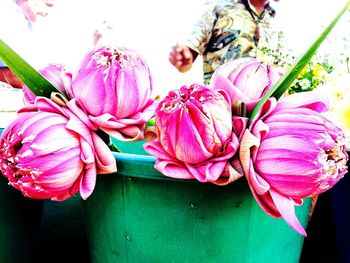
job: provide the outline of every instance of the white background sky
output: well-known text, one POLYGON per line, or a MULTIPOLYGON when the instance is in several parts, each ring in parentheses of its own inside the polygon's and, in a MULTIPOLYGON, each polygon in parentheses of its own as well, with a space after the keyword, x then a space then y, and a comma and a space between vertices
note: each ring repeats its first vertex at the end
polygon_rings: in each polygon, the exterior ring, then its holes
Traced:
MULTIPOLYGON (((182 40, 191 29, 191 25, 199 16, 203 0, 178 0, 174 1, 166 0, 151 0, 147 1, 141 0, 56 0, 56 6, 46 18, 38 23, 34 29, 37 38, 44 37, 38 44, 39 51, 33 51, 32 55, 46 62, 59 62, 71 65, 77 64, 80 58, 92 45, 92 35, 94 30, 105 20, 109 21, 115 32, 114 37, 118 44, 124 46, 138 50, 147 61, 151 69, 157 93, 163 94, 168 90, 178 88, 182 85, 201 81, 201 65, 199 60, 190 73, 183 74, 176 71, 168 61, 168 54, 172 45, 182 40)), ((327 0, 281 0, 277 3, 271 1, 277 12, 276 19, 281 27, 285 30, 287 39, 290 46, 301 52, 320 32, 322 25, 327 25, 331 19, 345 4, 346 0, 331 1, 327 0)), ((336 33, 350 35, 350 25, 342 23, 336 33)))

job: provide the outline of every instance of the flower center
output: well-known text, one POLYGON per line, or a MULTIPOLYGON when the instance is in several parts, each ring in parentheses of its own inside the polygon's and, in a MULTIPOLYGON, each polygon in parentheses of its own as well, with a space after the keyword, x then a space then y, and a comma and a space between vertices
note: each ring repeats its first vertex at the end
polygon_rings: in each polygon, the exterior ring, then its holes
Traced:
POLYGON ((195 102, 197 106, 202 105, 199 107, 204 107, 205 103, 213 99, 213 95, 200 87, 195 85, 191 85, 190 87, 184 86, 179 90, 177 90, 171 91, 161 104, 160 111, 162 111, 170 113, 174 111, 175 109, 180 108, 186 108, 186 104, 190 101, 195 102))
POLYGON ((14 137, 13 143, 9 143, 5 140, 3 141, 2 146, 3 148, 1 152, 0 159, 0 169, 5 176, 8 177, 10 176, 17 181, 21 179, 22 177, 26 176, 26 173, 19 165, 16 158, 17 153, 20 151, 23 145, 21 140, 15 140, 19 138, 18 137, 14 137))
POLYGON ((320 184, 320 188, 324 190, 329 188, 329 179, 333 179, 336 180, 338 176, 343 174, 342 172, 346 167, 347 160, 346 155, 343 150, 345 146, 345 144, 341 142, 337 142, 337 144, 331 149, 324 151, 321 155, 319 159, 318 159, 323 166, 323 171, 324 171, 319 179, 320 184))
POLYGON ((97 63, 98 65, 103 66, 108 66, 112 64, 114 62, 112 61, 117 61, 122 64, 125 61, 129 60, 129 57, 127 53, 122 50, 116 48, 112 49, 111 48, 107 48, 107 51, 97 52, 95 53, 93 58, 97 63))

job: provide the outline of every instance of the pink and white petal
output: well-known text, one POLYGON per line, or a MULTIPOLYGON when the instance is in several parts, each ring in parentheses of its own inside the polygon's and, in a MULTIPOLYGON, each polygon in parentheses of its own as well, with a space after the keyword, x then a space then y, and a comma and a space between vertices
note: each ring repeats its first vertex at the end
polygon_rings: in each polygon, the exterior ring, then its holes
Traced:
POLYGON ((263 180, 259 175, 255 176, 255 172, 253 168, 252 167, 252 156, 251 149, 255 149, 259 147, 260 143, 259 139, 256 137, 247 129, 244 133, 244 134, 241 141, 239 152, 239 156, 242 166, 244 173, 249 181, 251 176, 252 177, 253 182, 251 183, 257 184, 256 187, 260 188, 259 192, 260 194, 267 191, 269 187, 266 181, 263 180), (253 174, 251 175, 250 174, 250 173, 253 169, 253 174), (259 187, 259 180, 261 184, 259 187), (262 180, 259 179, 261 178, 262 180))
POLYGON ((189 163, 198 163, 202 162, 207 159, 212 157, 213 155, 206 147, 204 142, 198 131, 193 123, 193 120, 186 111, 181 111, 182 114, 173 114, 174 118, 175 117, 173 125, 169 126, 168 134, 174 137, 170 139, 173 143, 176 154, 177 159, 189 163), (180 126, 174 125, 176 122, 180 126), (173 129, 174 133, 170 131, 173 129), (187 154, 191 152, 191 155, 187 154))
POLYGON ((226 165, 224 170, 220 177, 215 181, 213 183, 220 186, 224 186, 229 184, 237 180, 243 176, 245 174, 239 172, 233 168, 233 166, 228 162, 226 165))
POLYGON ((112 173, 117 171, 117 166, 116 161, 112 152, 104 142, 97 134, 93 133, 92 134, 92 138, 94 147, 96 166, 97 164, 97 173, 100 174, 105 174, 112 173))
POLYGON ((243 102, 248 102, 253 100, 260 99, 262 95, 267 90, 265 90, 270 83, 269 79, 267 77, 267 71, 266 66, 261 65, 258 61, 249 65, 248 65, 241 70, 239 75, 234 79, 234 85, 240 87, 240 89, 244 91, 246 96, 249 100, 243 102), (254 87, 254 89, 251 88, 254 87))
POLYGON ((62 108, 51 100, 45 97, 36 97, 34 104, 39 111, 49 112, 56 113, 62 115, 64 115, 64 112, 62 108))
POLYGON ((168 152, 164 150, 160 142, 159 143, 159 139, 155 139, 155 140, 151 142, 147 142, 143 144, 143 148, 144 148, 146 152, 155 157, 159 159, 166 160, 168 160, 169 161, 174 159, 174 156, 171 156, 168 152))
POLYGON ((168 177, 179 179, 195 179, 194 177, 184 165, 183 163, 177 162, 174 160, 160 160, 158 159, 155 164, 155 169, 164 175, 168 177))
POLYGON ((265 213, 270 216, 274 218, 280 218, 281 216, 280 212, 277 209, 277 208, 272 199, 269 191, 262 195, 259 195, 255 190, 249 183, 249 181, 248 180, 248 184, 255 199, 258 204, 265 213))
POLYGON ((95 166, 95 157, 94 150, 92 144, 92 142, 87 142, 85 139, 81 138, 80 137, 81 153, 81 159, 85 164, 85 168, 90 168, 91 166, 95 166))
POLYGON ((97 177, 96 171, 96 167, 94 164, 93 166, 87 169, 86 169, 84 174, 81 178, 80 183, 80 194, 83 200, 86 200, 92 193, 95 187, 96 183, 96 175, 97 177))
POLYGON ((142 110, 139 112, 134 116, 130 117, 126 118, 128 119, 131 119, 133 122, 129 124, 138 124, 147 122, 152 118, 154 117, 158 102, 153 99, 149 99, 149 100, 142 110), (135 117, 136 116, 137 116, 137 118, 135 117))
POLYGON ((67 123, 66 128, 80 135, 80 137, 89 142, 91 146, 92 144, 92 139, 91 134, 93 131, 81 121, 80 120, 78 117, 71 113, 70 112, 69 120, 67 123))
POLYGON ((123 123, 115 117, 112 115, 108 113, 97 116, 92 116, 90 115, 89 117, 92 122, 99 127, 102 127, 106 129, 118 129, 123 128, 127 126, 125 123, 123 123))
MULTIPOLYGON (((20 167, 25 167, 29 169, 33 169, 33 173, 35 174, 35 168, 40 167, 40 173, 45 172, 43 173, 50 172, 53 168, 53 170, 58 172, 63 171, 68 171, 72 170, 73 166, 72 165, 78 169, 82 167, 83 164, 80 159, 80 150, 77 146, 76 148, 67 149, 60 151, 54 153, 54 158, 52 158, 52 152, 41 156, 37 156, 33 154, 29 155, 21 156, 16 156, 17 160, 20 164, 20 167), (66 160, 70 160, 67 163, 66 160), (69 162, 71 163, 70 166, 69 162)), ((40 175, 41 177, 44 175, 40 175)))
POLYGON ((248 101, 248 97, 230 81, 227 77, 227 75, 221 74, 217 74, 215 78, 214 79, 215 72, 212 78, 211 86, 215 89, 223 90, 227 93, 229 98, 231 99, 226 102, 233 104, 233 105, 238 101, 248 101))
POLYGON ((246 130, 243 136, 241 143, 239 154, 240 159, 244 173, 247 179, 249 184, 254 190, 257 194, 262 195, 266 193, 270 189, 270 185, 258 174, 255 172, 252 159, 251 158, 251 148, 259 148, 260 141, 252 134, 251 134, 249 130, 246 130))
POLYGON ((305 198, 309 197, 315 193, 319 193, 320 183, 317 179, 317 174, 314 176, 307 176, 303 175, 297 176, 293 176, 275 175, 272 176, 268 175, 263 176, 268 180, 270 184, 272 189, 278 189, 278 192, 283 193, 283 194, 292 198, 305 198))
POLYGON ((316 164, 318 163, 314 163, 300 159, 291 159, 285 158, 287 159, 277 160, 271 159, 260 161, 255 162, 255 167, 259 167, 259 171, 261 174, 273 172, 273 174, 297 175, 304 174, 309 176, 316 172, 320 172, 320 167, 316 164))
MULTIPOLYGON (((280 158, 282 159, 284 158, 299 159, 301 155, 303 159, 309 161, 315 161, 315 156, 319 155, 320 149, 316 147, 315 147, 304 149, 304 152, 300 152, 293 149, 294 148, 286 149, 281 149, 275 148, 275 147, 271 149, 260 147, 259 152, 257 155, 256 161, 261 160, 272 159, 276 158, 280 158)), ((261 145, 266 145, 263 141, 261 145)), ((291 137, 285 137, 287 139, 291 137)))
POLYGON ((125 127, 118 130, 124 137, 124 141, 130 141, 130 142, 143 140, 144 138, 144 129, 145 125, 129 125, 125 127))
POLYGON ((144 136, 143 129, 137 126, 131 126, 133 125, 122 128, 116 129, 112 129, 108 128, 100 127, 100 129, 112 137, 117 139, 118 140, 126 142, 134 142, 139 141, 144 139, 144 136))
POLYGON ((150 142, 154 141, 157 137, 156 128, 155 126, 146 126, 144 131, 144 135, 146 142, 150 142))
POLYGON ((245 117, 233 116, 232 119, 233 130, 238 138, 240 142, 246 129, 248 124, 249 119, 245 117))
POLYGON ((90 120, 88 114, 83 107, 83 106, 80 101, 79 102, 76 98, 72 98, 67 104, 67 106, 71 112, 72 112, 87 126, 91 129, 93 130, 97 130, 97 126, 90 120))
POLYGON ((98 116, 106 112, 113 114, 116 107, 114 100, 108 99, 115 94, 105 88, 104 77, 103 73, 97 68, 87 68, 85 69, 81 69, 79 73, 72 83, 74 94, 77 99, 83 104, 85 109, 93 116, 98 116))
POLYGON ((278 111, 285 109, 290 109, 302 107, 303 108, 308 108, 317 112, 324 112, 328 110, 329 108, 329 98, 327 98, 327 94, 324 93, 316 89, 315 90, 308 92, 296 93, 285 97, 279 100, 278 106, 277 106, 275 110, 278 111))
POLYGON ((209 159, 208 162, 226 161, 227 160, 234 156, 237 152, 239 147, 239 145, 233 142, 227 142, 223 148, 221 150, 223 151, 218 152, 215 156, 209 159))
POLYGON ((294 208, 295 202, 291 199, 285 196, 280 194, 277 192, 271 189, 270 193, 273 200, 278 210, 289 226, 302 235, 306 237, 307 235, 305 230, 299 221, 295 214, 295 210, 294 208))
POLYGON ((274 97, 270 97, 264 104, 258 113, 254 118, 250 124, 249 127, 249 129, 253 129, 257 121, 265 119, 268 116, 273 112, 277 105, 277 101, 274 97))
MULTIPOLYGON (((63 116, 56 115, 56 114, 49 113, 45 114, 32 114, 32 119, 31 117, 30 121, 26 121, 25 126, 26 126, 24 132, 20 135, 24 138, 23 142, 26 142, 30 140, 34 137, 34 135, 41 133, 45 130, 51 126, 54 126, 65 125, 67 121, 67 118, 63 116)), ((48 140, 47 137, 46 140, 48 140)), ((23 125, 22 126, 24 129, 23 125)))
POLYGON ((248 173, 246 175, 248 182, 251 186, 257 193, 257 194, 262 195, 269 191, 270 189, 270 184, 254 170, 253 163, 254 162, 250 161, 251 163, 249 167, 248 173))
POLYGON ((213 182, 215 181, 220 177, 224 170, 227 163, 227 161, 223 161, 219 162, 209 162, 202 165, 193 165, 185 163, 186 166, 188 170, 193 176, 195 179, 201 182, 213 182))
POLYGON ((31 149, 34 153, 41 154, 55 153, 55 152, 63 149, 76 148, 79 143, 79 137, 74 135, 74 133, 70 131, 65 129, 63 124, 57 124, 43 130, 36 136, 31 145, 31 149))

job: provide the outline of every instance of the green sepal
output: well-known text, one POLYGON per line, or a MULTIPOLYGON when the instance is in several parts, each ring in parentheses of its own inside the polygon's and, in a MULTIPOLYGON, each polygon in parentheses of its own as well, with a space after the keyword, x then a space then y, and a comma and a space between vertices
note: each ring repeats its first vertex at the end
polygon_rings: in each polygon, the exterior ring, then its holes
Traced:
POLYGON ((153 118, 149 120, 146 124, 146 126, 155 126, 155 119, 153 118))
POLYGON ((121 152, 119 148, 114 144, 113 143, 111 140, 108 145, 109 149, 113 152, 121 152))

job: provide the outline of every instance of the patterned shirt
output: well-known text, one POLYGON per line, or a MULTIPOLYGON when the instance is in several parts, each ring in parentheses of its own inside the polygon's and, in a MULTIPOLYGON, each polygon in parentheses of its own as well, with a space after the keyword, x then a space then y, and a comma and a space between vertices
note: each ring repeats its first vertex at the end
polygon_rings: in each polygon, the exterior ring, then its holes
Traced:
POLYGON ((249 12, 241 1, 234 1, 225 2, 211 6, 207 10, 196 24, 190 37, 186 45, 203 56, 203 63, 204 83, 209 84, 212 75, 216 68, 228 61, 234 59, 247 56, 258 58, 267 57, 261 50, 262 46, 272 50, 278 49, 278 33, 271 28, 270 21, 274 14, 274 11, 268 4, 259 18, 254 12, 249 12))

